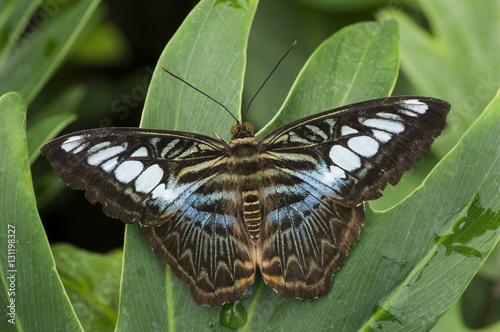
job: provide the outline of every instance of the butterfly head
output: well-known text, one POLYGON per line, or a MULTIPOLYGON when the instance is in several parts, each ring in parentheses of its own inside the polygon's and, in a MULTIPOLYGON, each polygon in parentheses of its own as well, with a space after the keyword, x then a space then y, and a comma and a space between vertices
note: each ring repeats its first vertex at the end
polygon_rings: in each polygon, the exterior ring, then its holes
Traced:
POLYGON ((231 127, 230 131, 232 138, 232 139, 237 138, 254 137, 253 130, 254 132, 254 127, 251 123, 247 122, 239 121, 236 124, 231 127))

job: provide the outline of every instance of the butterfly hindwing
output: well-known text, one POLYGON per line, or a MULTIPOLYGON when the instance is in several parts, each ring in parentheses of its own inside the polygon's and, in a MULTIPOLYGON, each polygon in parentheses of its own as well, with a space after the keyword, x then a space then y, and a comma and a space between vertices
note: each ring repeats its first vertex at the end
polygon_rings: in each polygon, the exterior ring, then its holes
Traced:
POLYGON ((404 172, 410 168, 418 157, 429 148, 435 138, 439 136, 445 124, 445 119, 450 107, 448 103, 438 99, 425 97, 405 97, 383 98, 352 104, 304 118, 277 129, 262 140, 267 152, 278 160, 276 165, 284 171, 311 184, 333 200, 345 206, 356 206, 367 200, 372 200, 381 196, 380 192, 389 183, 394 186, 399 180, 404 172))
POLYGON ((255 257, 252 252, 253 248, 243 232, 242 224, 237 222, 234 199, 235 195, 224 183, 224 174, 208 182, 189 196, 168 222, 156 227, 148 227, 144 234, 146 240, 152 241, 155 254, 169 264, 176 275, 188 285, 190 289, 195 302, 201 305, 217 305, 236 300, 253 284, 255 273, 255 257))
POLYGON ((310 184, 277 169, 278 175, 273 178, 274 185, 267 189, 268 194, 266 199, 273 202, 274 209, 265 216, 265 221, 260 234, 260 242, 258 260, 258 264, 265 282, 282 296, 299 298, 305 300, 312 300, 320 294, 325 294, 329 292, 333 274, 345 261, 350 245, 358 239, 360 228, 364 220, 364 205, 354 208, 347 208, 334 203, 310 184), (277 177, 282 179, 277 183, 277 177))

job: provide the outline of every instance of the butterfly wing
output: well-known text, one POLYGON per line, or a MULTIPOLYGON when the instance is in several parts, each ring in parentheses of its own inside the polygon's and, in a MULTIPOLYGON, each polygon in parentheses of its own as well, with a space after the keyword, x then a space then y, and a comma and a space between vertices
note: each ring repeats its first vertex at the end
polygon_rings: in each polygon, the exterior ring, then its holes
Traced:
POLYGON ((301 119, 282 127, 270 134, 262 140, 269 154, 273 155, 277 167, 294 176, 312 184, 327 196, 344 206, 357 206, 365 201, 378 198, 388 183, 395 185, 400 179, 403 173, 411 167, 417 158, 423 154, 440 134, 445 125, 445 121, 450 105, 446 102, 435 98, 402 96, 377 99, 348 105, 301 119))
POLYGON ((239 299, 254 282, 255 270, 255 257, 249 248, 253 248, 248 241, 248 236, 244 235, 241 223, 237 222, 236 211, 234 210, 235 202, 234 188, 229 188, 224 180, 224 174, 207 182, 186 199, 182 205, 169 221, 157 227, 148 227, 144 233, 146 240, 152 241, 155 254, 170 265, 177 276, 189 286, 195 302, 201 305, 217 306, 221 304, 239 299))
POLYGON ((276 172, 270 178, 275 184, 269 196, 274 202, 274 209, 266 217, 266 222, 261 234, 261 243, 257 260, 265 281, 284 296, 312 299, 329 291, 332 275, 345 261, 350 245, 357 240, 360 228, 364 221, 364 209, 362 202, 380 197, 387 183, 396 184, 402 175, 429 146, 442 131, 450 105, 442 100, 420 97, 390 97, 349 105, 304 118, 276 130, 262 140, 267 153, 266 158, 275 165, 276 172))
POLYGON ((312 185, 283 171, 276 169, 270 178, 273 184, 266 189, 267 195, 266 199, 272 202, 272 211, 266 215, 260 234, 260 244, 257 256, 257 261, 265 282, 283 296, 311 300, 322 294, 329 293, 333 272, 343 265, 350 245, 358 239, 360 229, 365 217, 363 205, 353 208, 348 208, 333 202, 312 185))
POLYGON ((58 176, 72 188, 86 191, 86 198, 94 204, 100 202, 106 215, 119 219, 126 223, 137 221, 146 228, 145 237, 153 242, 153 248, 156 254, 168 263, 176 275, 188 284, 197 304, 218 305, 239 298, 252 284, 255 271, 255 261, 244 236, 237 226, 233 191, 225 180, 227 176, 223 171, 226 158, 223 150, 225 145, 221 142, 206 136, 180 132, 124 128, 110 128, 83 131, 64 136, 51 141, 42 148, 42 154, 48 159, 58 176))

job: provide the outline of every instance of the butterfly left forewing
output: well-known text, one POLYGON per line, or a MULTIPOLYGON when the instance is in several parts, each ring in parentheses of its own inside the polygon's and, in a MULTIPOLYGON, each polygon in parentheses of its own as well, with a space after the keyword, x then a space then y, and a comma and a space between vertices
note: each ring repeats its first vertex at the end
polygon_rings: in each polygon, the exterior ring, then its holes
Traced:
POLYGON ((216 175, 218 170, 217 163, 222 157, 222 147, 220 142, 209 137, 187 133, 126 128, 108 128, 87 130, 60 137, 46 144, 42 149, 42 153, 49 161, 58 176, 73 189, 86 190, 86 197, 94 204, 99 201, 103 206, 103 211, 110 217, 118 218, 127 224, 138 220, 144 225, 153 225, 163 222, 177 210, 180 201, 216 175))

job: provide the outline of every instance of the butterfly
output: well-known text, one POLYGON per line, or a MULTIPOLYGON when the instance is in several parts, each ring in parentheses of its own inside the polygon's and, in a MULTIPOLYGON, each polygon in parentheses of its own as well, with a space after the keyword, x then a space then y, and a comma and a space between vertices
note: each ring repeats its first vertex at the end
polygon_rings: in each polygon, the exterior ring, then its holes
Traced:
POLYGON ((253 285, 258 267, 264 281, 282 296, 310 300, 329 292, 334 272, 344 264, 350 247, 357 240, 365 217, 364 202, 378 198, 388 183, 394 185, 442 132, 451 105, 440 99, 415 96, 398 96, 371 100, 344 106, 299 119, 273 131, 261 140, 256 140, 251 123, 239 121, 230 128, 232 137, 230 141, 187 132, 131 128, 106 128, 86 130, 62 136, 46 144, 41 150, 59 177, 72 188, 86 191, 85 195, 92 204, 101 202, 105 214, 129 224, 137 221, 145 228, 144 237, 151 242, 154 253, 169 265, 175 275, 187 284, 197 305, 217 306, 238 299, 253 285))

